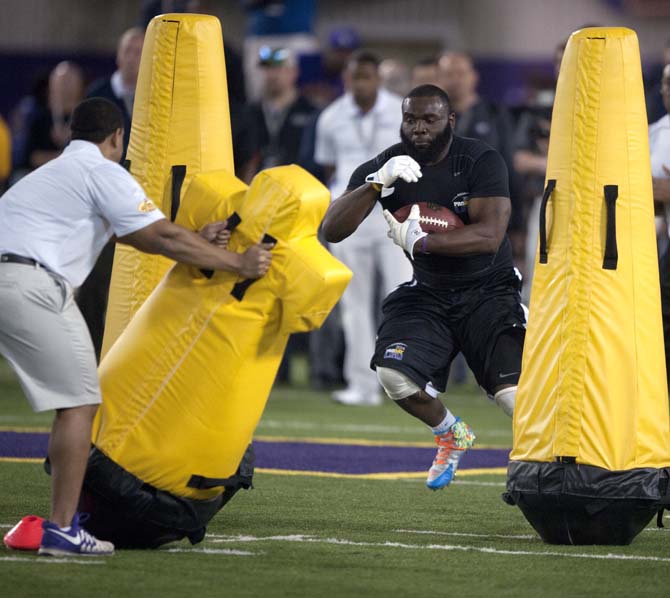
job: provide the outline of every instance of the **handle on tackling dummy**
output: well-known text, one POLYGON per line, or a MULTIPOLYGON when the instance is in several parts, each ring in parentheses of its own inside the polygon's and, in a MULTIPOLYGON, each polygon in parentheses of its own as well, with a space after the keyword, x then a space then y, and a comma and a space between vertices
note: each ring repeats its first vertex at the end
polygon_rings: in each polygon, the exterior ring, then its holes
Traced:
MULTIPOLYGON (((238 212, 234 212, 227 218, 227 224, 225 229, 232 232, 241 222, 241 217, 236 213, 238 212)), ((209 279, 211 279, 215 271, 206 269, 200 269, 202 274, 209 279)))

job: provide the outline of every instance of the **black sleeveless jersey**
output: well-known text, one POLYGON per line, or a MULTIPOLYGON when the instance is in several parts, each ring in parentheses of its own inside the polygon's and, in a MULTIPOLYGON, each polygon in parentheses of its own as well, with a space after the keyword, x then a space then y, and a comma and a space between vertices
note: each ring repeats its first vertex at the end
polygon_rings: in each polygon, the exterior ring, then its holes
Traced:
MULTIPOLYGON (((408 183, 398 178, 391 189, 383 189, 379 200, 383 208, 393 212, 408 204, 427 202, 445 206, 459 216, 466 226, 470 223, 468 215, 468 205, 470 198, 509 197, 507 168, 503 159, 497 151, 479 140, 455 136, 446 158, 434 165, 421 165, 422 176, 417 183, 408 183)), ((499 270, 513 268, 512 254, 509 240, 506 236, 495 253, 454 256, 431 254, 417 254, 412 261, 416 280, 433 288, 445 288, 460 287, 475 281, 483 280, 499 270)), ((350 178, 348 190, 352 190, 364 184, 366 176, 377 171, 392 157, 407 154, 402 144, 397 144, 388 148, 371 160, 358 167, 350 178)))

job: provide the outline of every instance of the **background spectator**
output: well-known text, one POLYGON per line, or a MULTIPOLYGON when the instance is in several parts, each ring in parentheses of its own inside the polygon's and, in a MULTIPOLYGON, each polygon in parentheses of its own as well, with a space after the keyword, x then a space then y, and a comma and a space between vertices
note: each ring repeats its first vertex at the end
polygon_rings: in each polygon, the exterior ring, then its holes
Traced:
POLYGON ((252 106, 252 114, 258 127, 259 141, 261 156, 260 168, 268 168, 297 162, 303 133, 312 116, 316 111, 315 106, 300 93, 297 87, 298 69, 295 57, 290 49, 263 47, 259 53, 258 64, 262 77, 261 100, 252 106))
POLYGON ((241 0, 247 15, 247 35, 244 41, 243 59, 247 97, 255 101, 261 98, 262 78, 257 68, 258 52, 263 47, 286 48, 292 50, 296 56, 305 53, 318 53, 318 42, 313 32, 316 5, 315 0, 241 0))
POLYGON ((409 69, 405 63, 399 60, 388 58, 383 60, 380 64, 379 70, 382 87, 391 92, 403 97, 408 93, 411 88, 410 74, 409 69))
MULTIPOLYGON (((286 48, 278 48, 262 47, 259 52, 258 65, 262 74, 262 96, 260 101, 252 106, 251 113, 258 132, 258 139, 261 159, 260 164, 261 169, 297 163, 304 130, 317 110, 297 89, 298 69, 295 57, 292 51, 286 48)), ((290 358, 298 350, 307 351, 307 334, 292 335, 288 342, 284 358, 277 374, 278 381, 288 382, 290 378, 290 358)))
POLYGON ((360 37, 357 31, 349 26, 332 29, 328 36, 328 41, 323 51, 319 53, 303 53, 300 58, 301 76, 300 84, 304 94, 316 105, 320 108, 324 108, 344 93, 344 83, 342 74, 348 60, 355 51, 360 48, 360 37))
MULTIPOLYGON (((332 253, 353 270, 354 275, 340 302, 345 344, 344 373, 348 388, 332 393, 334 401, 349 405, 376 405, 382 402, 375 373, 369 367, 369 360, 373 352, 379 296, 384 297, 397 285, 411 278, 411 267, 398 248, 388 246, 387 226, 378 204, 358 229, 358 233, 331 247, 332 253), (377 282, 377 274, 381 276, 381 293, 377 282)), ((348 91, 320 114, 317 126, 315 160, 323 166, 334 201, 346 190, 351 175, 358 165, 372 158, 387 147, 399 141, 402 99, 382 88, 378 70, 379 60, 374 53, 360 51, 352 55, 345 70, 345 79, 348 91)))
POLYGON ((28 163, 28 152, 31 130, 36 119, 42 114, 48 110, 47 102, 48 86, 48 71, 36 76, 30 93, 22 97, 10 115, 9 122, 12 144, 12 171, 10 177, 10 184, 16 181, 30 171, 28 163))
MULTIPOLYGON (((119 38, 116 55, 117 70, 110 76, 97 80, 88 90, 87 97, 104 97, 118 106, 122 114, 124 123, 123 152, 121 160, 125 161, 130 135, 133 106, 144 40, 144 28, 134 27, 125 31, 119 38)), ((99 360, 103 341, 107 304, 113 266, 115 243, 111 240, 102 250, 94 267, 76 293, 76 301, 90 332, 97 360, 99 360)))
POLYGON ((670 64, 670 38, 668 38, 665 43, 661 56, 661 68, 657 71, 655 68, 653 71, 654 75, 650 83, 645 90, 645 95, 648 119, 649 123, 654 123, 668 114, 664 105, 663 92, 661 87, 662 71, 667 64, 670 64), (659 70, 661 77, 658 76, 659 70))
POLYGON ((72 110, 83 97, 84 93, 84 78, 80 67, 73 62, 62 61, 50 73, 48 82, 47 103, 46 109, 41 111, 32 122, 26 146, 27 162, 26 166, 28 170, 34 169, 58 156, 69 141, 70 132, 69 123, 72 110))
POLYGON ((477 91, 479 76, 469 55, 461 52, 447 52, 440 58, 438 75, 441 87, 447 92, 457 117, 454 131, 457 135, 479 139, 487 143, 500 152, 511 170, 511 161, 512 123, 508 111, 480 97, 477 91))
POLYGON ((124 151, 122 159, 124 161, 129 141, 134 100, 144 40, 144 29, 136 26, 125 31, 118 40, 116 59, 117 70, 110 76, 95 81, 87 91, 87 97, 103 97, 113 102, 121 109, 124 120, 124 151))
MULTIPOLYGON (((521 200, 522 219, 526 230, 526 237, 524 249, 524 259, 518 263, 523 275, 522 300, 525 305, 529 305, 538 238, 540 206, 544 189, 551 122, 551 115, 555 93, 555 89, 542 90, 535 95, 534 105, 521 114, 514 138, 514 167, 519 176, 519 192, 521 200)), ((557 81, 563 55, 568 40, 563 40, 555 47, 553 64, 555 81, 557 81)))
POLYGON ((437 57, 427 57, 420 60, 414 64, 411 70, 411 88, 426 84, 441 86, 442 81, 440 80, 439 73, 439 67, 437 57))

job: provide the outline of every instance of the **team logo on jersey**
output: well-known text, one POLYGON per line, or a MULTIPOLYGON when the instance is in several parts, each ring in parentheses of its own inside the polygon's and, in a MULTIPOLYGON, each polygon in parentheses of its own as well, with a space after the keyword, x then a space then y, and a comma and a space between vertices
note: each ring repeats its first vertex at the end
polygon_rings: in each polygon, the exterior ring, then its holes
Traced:
POLYGON ((407 349, 407 345, 403 343, 393 343, 386 348, 384 354, 384 359, 403 360, 405 350, 407 349))
POLYGON ((151 212, 157 209, 157 207, 153 202, 152 200, 147 198, 138 205, 138 211, 145 213, 151 212))
POLYGON ((469 192, 461 192, 454 196, 453 200, 454 212, 460 214, 466 212, 469 200, 469 192))

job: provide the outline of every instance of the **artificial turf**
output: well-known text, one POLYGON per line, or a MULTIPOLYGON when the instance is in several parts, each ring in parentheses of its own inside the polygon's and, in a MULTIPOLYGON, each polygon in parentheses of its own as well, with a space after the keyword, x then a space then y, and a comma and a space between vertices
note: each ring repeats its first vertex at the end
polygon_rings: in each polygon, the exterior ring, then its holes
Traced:
MULTIPOLYGON (((0 584, 2 597, 157 596, 164 598, 187 596, 280 597, 418 596, 511 597, 517 598, 666 596, 670 531, 654 529, 652 522, 628 547, 582 547, 550 546, 542 543, 517 509, 503 504, 504 475, 462 475, 448 489, 430 493, 419 479, 377 480, 257 473, 252 491, 240 492, 210 524, 205 542, 193 547, 185 540, 156 551, 120 551, 110 558, 50 559, 0 548, 0 584)), ((275 389, 257 432, 264 437, 303 438, 409 442, 431 441, 426 429, 390 403, 380 408, 348 408, 332 404, 325 393, 314 393, 301 384, 275 389)), ((49 480, 39 463, 0 462, 0 533, 25 515, 48 513, 49 480)), ((471 385, 447 392, 450 407, 473 425, 482 445, 509 446, 511 442, 510 422, 471 385)), ((31 413, 12 374, 0 363, 0 427, 19 429, 48 426, 51 416, 31 413)))

